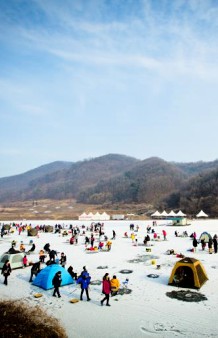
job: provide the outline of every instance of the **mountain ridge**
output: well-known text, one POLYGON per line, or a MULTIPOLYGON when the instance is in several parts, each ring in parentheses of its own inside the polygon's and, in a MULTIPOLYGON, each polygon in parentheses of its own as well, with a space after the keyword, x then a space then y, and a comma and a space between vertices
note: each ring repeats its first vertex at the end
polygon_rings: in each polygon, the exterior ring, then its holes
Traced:
MULTIPOLYGON (((200 195, 202 191, 199 186, 206 184, 210 180, 215 183, 216 171, 218 168, 218 160, 207 162, 202 161, 185 163, 169 162, 157 157, 152 157, 142 160, 137 159, 126 155, 114 154, 109 154, 82 161, 72 162, 57 161, 40 166, 22 174, 0 178, 0 203, 7 202, 31 200, 44 199, 49 199, 60 200, 72 198, 76 200, 80 203, 93 204, 103 204, 111 205, 115 203, 121 204, 126 203, 144 203, 154 208, 173 206, 178 208, 185 204, 188 209, 188 203, 184 202, 186 197, 191 202, 190 207, 191 211, 195 205, 205 206, 205 211, 218 212, 217 208, 213 204, 213 200, 209 197, 203 199, 205 203, 195 202, 202 199, 200 195), (189 189, 189 185, 195 186, 195 189, 189 189), (197 195, 192 198, 193 194, 197 191, 197 195), (210 200, 210 204, 205 202, 210 200)), ((217 197, 217 190, 212 188, 209 190, 204 188, 204 194, 209 194, 217 197)))

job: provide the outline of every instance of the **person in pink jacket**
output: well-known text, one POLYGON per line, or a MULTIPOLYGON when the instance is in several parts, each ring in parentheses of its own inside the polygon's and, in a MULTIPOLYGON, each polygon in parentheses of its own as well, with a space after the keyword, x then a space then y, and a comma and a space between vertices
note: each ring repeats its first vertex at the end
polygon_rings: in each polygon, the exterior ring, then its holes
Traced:
POLYGON ((167 239, 167 237, 166 239, 167 234, 165 230, 162 230, 163 236, 165 241, 167 239))
POLYGON ((106 273, 103 278, 102 287, 102 292, 105 296, 101 301, 101 303, 102 307, 105 300, 106 300, 106 306, 110 306, 109 301, 109 299, 111 291, 111 287, 110 278, 108 273, 106 273))

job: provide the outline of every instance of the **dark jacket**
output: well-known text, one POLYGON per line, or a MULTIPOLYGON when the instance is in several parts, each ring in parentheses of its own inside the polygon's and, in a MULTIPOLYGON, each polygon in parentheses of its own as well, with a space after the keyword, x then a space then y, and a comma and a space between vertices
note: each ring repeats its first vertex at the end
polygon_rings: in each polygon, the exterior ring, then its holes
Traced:
POLYGON ((59 276, 58 272, 57 272, 54 277, 52 281, 52 283, 54 287, 60 287, 61 285, 62 280, 61 275, 61 273, 59 276))
POLYGON ((35 244, 33 242, 32 246, 29 251, 32 252, 35 250, 35 244))
POLYGON ((57 252, 55 250, 51 250, 49 253, 50 260, 53 259, 55 259, 55 256, 57 256, 57 252))
POLYGON ((198 243, 195 237, 193 240, 193 247, 197 247, 198 243))
POLYGON ((3 266, 2 270, 2 274, 5 276, 9 276, 11 272, 11 267, 9 263, 7 266, 6 262, 3 266))
POLYGON ((50 244, 48 242, 46 245, 45 243, 44 250, 48 252, 50 251, 50 244))
POLYGON ((40 273, 40 262, 36 262, 38 263, 34 263, 31 269, 32 274, 37 275, 38 273, 39 271, 40 273))
POLYGON ((66 255, 62 255, 60 259, 60 263, 62 266, 62 264, 66 263, 67 260, 66 255))
POLYGON ((68 271, 72 278, 77 279, 77 273, 73 271, 73 270, 72 266, 70 266, 67 271, 68 271))

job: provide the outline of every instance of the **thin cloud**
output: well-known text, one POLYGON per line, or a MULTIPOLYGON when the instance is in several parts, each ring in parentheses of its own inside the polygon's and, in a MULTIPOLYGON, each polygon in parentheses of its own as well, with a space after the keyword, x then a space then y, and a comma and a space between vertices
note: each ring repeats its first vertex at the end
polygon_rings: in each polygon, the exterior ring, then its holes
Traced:
POLYGON ((189 5, 189 11, 192 11, 192 22, 188 21, 187 14, 183 9, 179 18, 178 13, 187 2, 181 1, 175 1, 172 12, 167 21, 166 14, 161 12, 159 18, 154 16, 154 11, 151 7, 152 2, 146 2, 147 5, 141 17, 130 16, 128 22, 118 22, 114 21, 110 23, 87 21, 75 19, 75 14, 69 12, 58 10, 55 5, 51 8, 50 6, 41 4, 42 8, 51 20, 51 12, 54 16, 53 20, 64 23, 65 27, 59 25, 52 32, 49 28, 43 27, 39 30, 20 28, 20 36, 30 49, 41 51, 57 58, 57 62, 64 61, 75 63, 92 65, 96 66, 113 66, 117 67, 134 66, 159 72, 161 77, 166 71, 171 75, 181 74, 214 79, 218 71, 217 61, 218 48, 216 42, 217 36, 212 37, 211 32, 216 25, 210 21, 218 10, 216 8, 212 9, 202 3, 197 7, 195 1, 191 1, 189 5), (208 24, 206 28, 208 39, 201 35, 201 23, 197 31, 197 25, 199 19, 208 24))

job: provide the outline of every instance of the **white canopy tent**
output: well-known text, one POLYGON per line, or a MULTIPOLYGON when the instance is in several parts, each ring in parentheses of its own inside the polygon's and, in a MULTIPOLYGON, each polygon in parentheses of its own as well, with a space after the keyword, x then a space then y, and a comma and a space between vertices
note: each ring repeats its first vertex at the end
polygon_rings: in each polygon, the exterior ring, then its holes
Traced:
POLYGON ((104 213, 101 215, 101 220, 110 220, 110 214, 109 216, 106 212, 102 212, 104 213))
POLYGON ((169 214, 168 215, 168 216, 175 217, 178 215, 172 210, 171 210, 169 214))
POLYGON ((199 218, 202 217, 208 217, 208 215, 202 210, 195 216, 199 218))
POLYGON ((162 217, 167 217, 168 215, 168 214, 165 210, 159 215, 162 217))
POLYGON ((156 211, 152 214, 151 213, 151 217, 157 217, 161 216, 160 212, 158 210, 156 211))
POLYGON ((179 211, 176 215, 176 216, 180 216, 181 217, 186 216, 186 214, 184 214, 180 209, 179 211))
POLYGON ((110 215, 109 215, 105 212, 104 211, 101 215, 99 212, 97 212, 94 214, 90 212, 91 213, 87 214, 85 212, 83 213, 79 216, 79 220, 82 221, 97 221, 110 220, 110 215))

